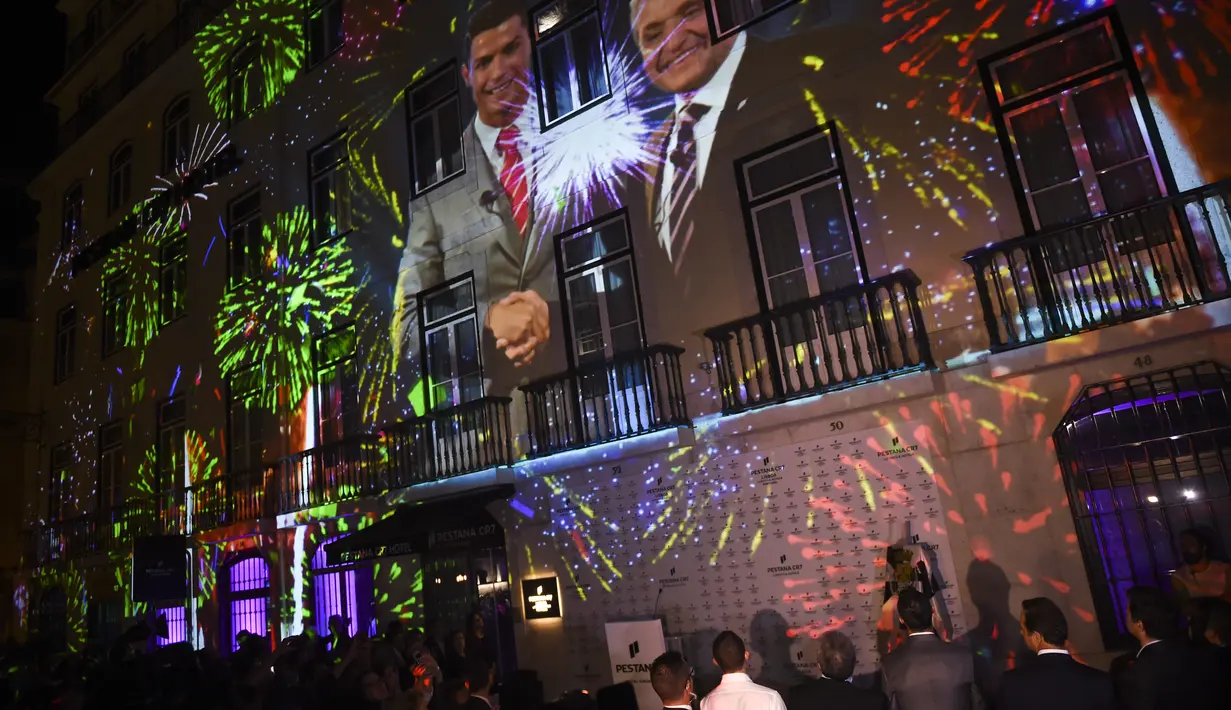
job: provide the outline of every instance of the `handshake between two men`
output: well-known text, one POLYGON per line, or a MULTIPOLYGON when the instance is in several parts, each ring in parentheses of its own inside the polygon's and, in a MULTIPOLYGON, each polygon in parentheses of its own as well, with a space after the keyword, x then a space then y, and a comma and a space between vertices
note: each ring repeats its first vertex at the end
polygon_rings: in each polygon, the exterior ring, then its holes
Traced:
POLYGON ((497 346, 516 367, 528 366, 533 360, 537 349, 547 344, 551 336, 549 307, 545 300, 533 289, 513 292, 489 306, 484 326, 493 333, 497 346))

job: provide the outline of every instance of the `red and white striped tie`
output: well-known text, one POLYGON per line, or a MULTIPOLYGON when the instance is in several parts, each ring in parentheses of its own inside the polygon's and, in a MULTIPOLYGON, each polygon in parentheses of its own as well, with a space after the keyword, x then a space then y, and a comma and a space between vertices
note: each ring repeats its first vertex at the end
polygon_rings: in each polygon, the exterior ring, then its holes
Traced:
POLYGON ((528 183, 523 159, 518 147, 520 131, 514 124, 502 129, 498 135, 496 146, 504 158, 500 176, 500 182, 511 204, 513 218, 520 234, 525 236, 530 211, 528 183))

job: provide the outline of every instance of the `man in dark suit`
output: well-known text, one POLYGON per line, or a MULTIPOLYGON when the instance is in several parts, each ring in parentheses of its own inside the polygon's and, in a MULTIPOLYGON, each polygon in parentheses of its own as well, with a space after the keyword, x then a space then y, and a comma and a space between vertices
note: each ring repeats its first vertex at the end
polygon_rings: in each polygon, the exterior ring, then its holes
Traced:
POLYGON ((889 703, 884 695, 875 691, 856 687, 851 683, 856 664, 856 653, 854 645, 847 636, 837 631, 828 631, 820 637, 820 666, 822 674, 820 678, 795 687, 788 693, 787 710, 887 710, 889 703))
POLYGON ((693 671, 680 652, 670 651, 657 657, 652 663, 650 669, 651 686, 662 701, 664 709, 671 708, 691 710, 691 701, 695 697, 693 689, 693 671))
POLYGON ((481 657, 468 659, 466 674, 466 680, 469 690, 469 697, 466 703, 462 706, 462 710, 493 710, 495 704, 491 698, 495 677, 494 668, 490 662, 481 657))
POLYGON ((1119 693, 1124 710, 1169 710, 1173 708, 1188 710, 1222 710, 1231 705, 1227 678, 1212 655, 1179 640, 1179 615, 1175 603, 1156 587, 1132 587, 1127 593, 1128 605, 1127 624, 1129 632, 1138 642, 1140 647, 1131 666, 1117 681, 1123 685, 1119 693))
POLYGON ((882 660, 884 689, 892 707, 901 710, 983 710, 985 702, 975 680, 973 657, 969 649, 945 642, 936 635, 933 626, 933 610, 929 598, 913 588, 907 588, 899 592, 897 605, 899 617, 908 632, 906 641, 882 660))
MULTIPOLYGON (((687 349, 706 353, 705 344, 697 337, 705 328, 743 316, 757 309, 755 285, 762 274, 756 273, 750 255, 735 166, 736 161, 816 127, 820 118, 805 99, 805 78, 793 73, 819 38, 792 36, 773 42, 761 42, 742 30, 713 43, 706 17, 705 0, 631 0, 632 29, 647 78, 659 89, 674 96, 674 110, 651 136, 646 151, 652 160, 645 168, 644 195, 646 214, 639 234, 643 237, 640 284, 653 284, 650 296, 673 307, 647 310, 647 320, 674 342, 684 339, 687 349)), ((852 268, 848 282, 856 281, 852 268)))
POLYGON ((1113 710, 1114 696, 1110 675, 1077 662, 1065 647, 1068 637, 1067 621, 1063 612, 1051 599, 1034 598, 1023 601, 1020 619, 1021 632, 1026 645, 1037 655, 1003 676, 996 710, 1035 710, 1042 707, 1051 710, 1113 710))

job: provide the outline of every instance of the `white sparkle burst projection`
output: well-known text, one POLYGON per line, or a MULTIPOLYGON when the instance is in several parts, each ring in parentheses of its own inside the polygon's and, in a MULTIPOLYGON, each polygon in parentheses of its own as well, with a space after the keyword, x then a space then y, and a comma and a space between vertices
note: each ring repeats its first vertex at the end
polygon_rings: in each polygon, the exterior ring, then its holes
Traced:
MULTIPOLYGON (((619 205, 618 192, 623 181, 643 182, 649 178, 647 169, 658 157, 649 148, 651 134, 659 123, 651 118, 672 105, 670 98, 652 99, 647 91, 652 85, 640 65, 642 55, 626 38, 621 46, 611 41, 616 32, 604 19, 603 35, 606 40, 605 59, 610 72, 612 98, 599 103, 588 111, 577 128, 564 127, 537 135, 533 154, 535 219, 546 226, 543 234, 590 221, 598 214, 619 205)), ((536 110, 536 102, 532 99, 526 109, 536 110)))
POLYGON ((159 175, 155 178, 162 183, 152 188, 153 196, 150 200, 169 199, 170 206, 166 214, 155 219, 149 227, 150 235, 158 236, 176 226, 184 229, 191 220, 192 212, 191 205, 194 200, 208 201, 207 190, 217 186, 216 171, 204 169, 227 148, 232 144, 220 123, 196 127, 191 148, 186 156, 182 156, 176 161, 174 174, 170 178, 159 175))

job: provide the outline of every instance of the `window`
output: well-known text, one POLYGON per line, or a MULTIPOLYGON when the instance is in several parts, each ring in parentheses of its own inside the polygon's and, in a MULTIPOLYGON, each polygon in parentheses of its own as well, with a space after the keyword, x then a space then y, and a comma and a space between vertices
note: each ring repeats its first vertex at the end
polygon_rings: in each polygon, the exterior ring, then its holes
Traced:
POLYGON ((329 566, 326 559, 326 546, 345 537, 336 536, 326 540, 319 545, 311 560, 311 585, 314 595, 314 614, 317 634, 322 638, 329 638, 332 632, 329 626, 330 617, 337 615, 349 621, 348 634, 352 636, 360 629, 368 629, 372 621, 372 606, 368 600, 372 599, 373 590, 372 567, 368 565, 360 566, 351 563, 329 566))
POLYGON ((98 101, 98 91, 96 86, 91 86, 79 93, 78 100, 78 114, 84 117, 95 117, 98 111, 99 106, 98 101))
POLYGON ((356 345, 356 332, 353 324, 320 336, 316 341, 318 396, 319 443, 323 445, 338 442, 351 435, 358 432, 360 423, 359 393, 357 364, 354 357, 356 345))
POLYGON ((103 284, 103 308, 102 353, 104 357, 111 355, 123 348, 126 344, 128 313, 128 285, 127 276, 117 275, 109 278, 103 284))
POLYGON ((229 113, 228 118, 231 123, 236 123, 252 115, 263 106, 264 74, 259 53, 260 44, 255 41, 251 41, 237 50, 231 59, 231 71, 228 77, 228 91, 229 113))
POLYGON ((457 79, 457 66, 451 63, 413 85, 407 91, 407 99, 414 194, 419 194, 464 171, 464 157, 462 147, 462 127, 457 79))
POLYGON ((807 132, 789 146, 740 160, 738 167, 742 179, 741 190, 746 210, 750 211, 768 305, 772 309, 859 283, 862 271, 856 233, 845 189, 841 160, 834 138, 835 128, 831 125, 807 132))
POLYGON ((1074 401, 1052 436, 1066 488, 1079 546, 1088 574, 1094 609, 1107 649, 1135 646, 1125 627, 1127 589, 1140 584, 1169 589, 1173 572, 1183 564, 1179 547, 1180 532, 1195 528, 1217 555, 1231 544, 1231 480, 1226 452, 1231 442, 1231 370, 1219 363, 1203 362, 1087 386, 1074 401))
POLYGON ((187 233, 181 230, 175 230, 164 237, 159 249, 159 301, 160 323, 166 325, 184 315, 187 289, 187 233))
POLYGON ((167 176, 178 172, 178 163, 187 158, 191 145, 192 137, 190 129, 190 101, 186 96, 174 102, 165 112, 163 123, 163 141, 162 174, 167 176))
POLYGON ((345 41, 345 35, 343 31, 343 0, 311 0, 311 6, 308 17, 308 57, 310 66, 317 64, 341 48, 345 41))
POLYGON ((236 558, 223 568, 223 582, 220 597, 220 606, 228 611, 223 618, 224 634, 227 641, 226 650, 232 652, 238 649, 237 637, 243 632, 261 636, 268 636, 268 606, 270 594, 270 576, 268 563, 257 554, 236 558))
POLYGON ((83 185, 79 184, 71 188, 64 197, 62 220, 61 250, 67 250, 76 245, 81 234, 84 203, 83 185))
POLYGON ((347 168, 346 135, 342 133, 309 153, 310 175, 310 209, 313 222, 314 245, 326 243, 348 232, 351 228, 349 172, 347 168))
POLYGON ((607 361, 618 353, 639 350, 643 345, 639 298, 626 218, 619 216, 560 238, 560 263, 565 283, 567 310, 570 317, 572 350, 578 365, 596 361, 607 361))
POLYGON ((99 433, 99 467, 97 484, 100 510, 105 511, 120 506, 123 502, 124 468, 123 437, 122 421, 115 421, 101 427, 99 433))
POLYGON ((228 258, 229 282, 232 287, 255 276, 260 272, 263 255, 261 250, 262 228, 260 190, 257 189, 233 201, 228 208, 229 218, 228 258))
POLYGON ((110 159, 108 190, 108 207, 109 215, 127 206, 131 198, 132 184, 132 161, 133 153, 131 144, 124 144, 115 150, 110 159))
POLYGON ((543 110, 544 126, 550 126, 610 96, 610 84, 607 73, 600 16, 595 1, 557 0, 534 13, 533 19, 539 98, 543 110))
POLYGON ((158 492, 173 491, 183 486, 186 442, 186 395, 178 395, 162 401, 158 406, 157 417, 157 466, 158 476, 153 489, 158 492))
POLYGON ((713 23, 713 35, 720 39, 728 36, 767 16, 773 12, 795 2, 795 0, 709 0, 713 23))
POLYGON ((473 279, 470 274, 449 283, 422 293, 418 299, 420 306, 420 321, 423 325, 423 343, 425 368, 428 378, 429 406, 434 409, 445 409, 483 397, 483 382, 480 355, 480 342, 473 279))
POLYGON ((160 617, 165 620, 168 636, 164 638, 160 636, 155 636, 155 642, 157 646, 162 647, 185 642, 187 638, 187 628, 184 604, 170 606, 158 607, 155 612, 156 618, 160 617))
POLYGON ((1023 220, 1028 216, 1031 230, 1085 221, 1097 215, 1124 211, 1161 197, 1164 183, 1147 128, 1148 101, 1135 89, 1133 56, 1126 56, 1110 16, 1101 13, 1093 19, 1027 46, 1013 48, 981 62, 987 91, 997 125, 1010 139, 1004 147, 1008 164, 1014 167, 1023 202, 1023 220))
POLYGON ((57 313, 54 359, 54 382, 59 384, 75 374, 76 329, 76 317, 75 306, 70 305, 57 313))
POLYGON ((72 472, 72 467, 74 463, 74 455, 70 444, 66 442, 59 444, 52 448, 50 455, 50 472, 48 486, 48 521, 55 521, 63 520, 70 508, 67 492, 71 486, 72 472))
POLYGON ((138 40, 126 49, 122 59, 121 77, 124 91, 128 91, 135 87, 145 76, 145 56, 146 46, 144 38, 138 40))
POLYGON ((228 465, 229 471, 238 472, 254 470, 264 462, 264 442, 262 413, 258 403, 262 388, 261 374, 253 365, 234 372, 229 383, 229 434, 230 445, 228 465))

